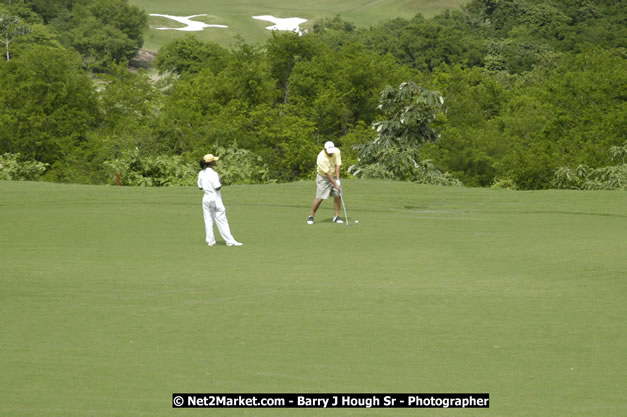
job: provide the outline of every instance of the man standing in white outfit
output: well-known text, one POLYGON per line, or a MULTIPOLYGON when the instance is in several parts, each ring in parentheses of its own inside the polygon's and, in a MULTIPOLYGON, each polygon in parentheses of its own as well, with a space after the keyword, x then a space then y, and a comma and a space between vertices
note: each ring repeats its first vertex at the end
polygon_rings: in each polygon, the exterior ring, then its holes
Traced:
POLYGON ((242 246, 243 244, 235 240, 231 234, 229 224, 225 213, 226 209, 222 201, 220 190, 222 186, 220 182, 219 176, 213 168, 219 158, 211 154, 207 154, 200 161, 201 170, 198 176, 198 188, 204 191, 202 203, 206 235, 206 241, 209 246, 215 246, 216 243, 213 230, 213 224, 215 220, 220 234, 228 246, 242 246))

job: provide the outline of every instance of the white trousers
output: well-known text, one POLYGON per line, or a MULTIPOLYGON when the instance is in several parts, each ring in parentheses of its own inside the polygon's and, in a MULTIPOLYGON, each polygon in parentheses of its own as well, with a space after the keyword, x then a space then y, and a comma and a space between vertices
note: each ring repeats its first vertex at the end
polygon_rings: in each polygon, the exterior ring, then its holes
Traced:
POLYGON ((215 244, 215 238, 213 230, 213 224, 216 223, 219 233, 227 244, 230 244, 236 242, 231 234, 229 224, 226 215, 226 210, 221 200, 212 199, 204 197, 202 202, 206 236, 206 242, 209 244, 215 244))

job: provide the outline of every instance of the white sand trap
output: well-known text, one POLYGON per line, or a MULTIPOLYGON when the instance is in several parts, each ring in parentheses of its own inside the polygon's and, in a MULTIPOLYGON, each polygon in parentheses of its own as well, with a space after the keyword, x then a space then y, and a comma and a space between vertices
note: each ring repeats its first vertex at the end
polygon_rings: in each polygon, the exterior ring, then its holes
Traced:
POLYGON ((196 21, 190 19, 195 17, 202 16, 207 16, 206 14, 202 14, 183 17, 181 16, 176 16, 157 14, 150 14, 150 16, 162 17, 177 21, 178 22, 187 26, 179 28, 165 28, 167 27, 155 28, 158 30, 167 30, 190 31, 201 31, 209 27, 224 28, 228 28, 228 26, 222 25, 214 25, 196 21))
POLYGON ((266 21, 274 23, 274 25, 266 27, 266 29, 271 30, 290 31, 298 33, 302 35, 303 33, 299 26, 301 24, 308 21, 305 19, 295 17, 291 18, 279 18, 269 15, 264 15, 262 16, 253 16, 253 19, 266 21))

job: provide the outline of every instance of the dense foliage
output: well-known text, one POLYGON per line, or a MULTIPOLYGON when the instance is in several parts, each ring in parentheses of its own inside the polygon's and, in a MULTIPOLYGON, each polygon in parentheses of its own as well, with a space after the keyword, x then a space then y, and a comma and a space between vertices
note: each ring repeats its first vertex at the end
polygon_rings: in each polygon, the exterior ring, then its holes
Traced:
POLYGON ((0 155, 0 180, 18 180, 22 181, 27 180, 37 180, 45 171, 48 165, 37 161, 26 160, 19 154, 12 154, 6 153, 0 155))
POLYGON ((31 161, 46 169, 45 180, 111 184, 117 171, 126 185, 171 185, 187 183, 185 177, 196 170, 198 156, 210 152, 228 155, 220 162, 230 183, 289 181, 313 176, 316 153, 327 139, 342 147, 344 164, 358 175, 436 183, 532 189, 550 188, 621 188, 621 171, 614 154, 625 141, 627 68, 625 64, 626 10, 621 0, 472 0, 464 7, 430 18, 394 19, 369 28, 358 28, 338 17, 317 21, 311 33, 301 36, 291 33, 275 33, 262 46, 240 42, 229 48, 188 35, 161 48, 153 65, 161 77, 157 83, 143 71, 128 71, 129 62, 141 47, 148 20, 145 12, 121 0, 0 0, 0 154, 13 155, 11 161, 31 161), (413 92, 400 100, 404 86, 412 86, 413 92))
POLYGON ((559 188, 585 190, 627 190, 627 141, 621 146, 617 146, 610 148, 610 156, 615 165, 597 168, 593 168, 583 165, 581 165, 574 169, 567 167, 562 167, 555 172, 554 183, 559 188))
POLYGON ((420 146, 425 143, 434 143, 439 139, 439 135, 431 125, 436 119, 436 114, 441 113, 444 107, 444 100, 439 92, 424 89, 411 82, 404 82, 396 89, 388 87, 381 92, 379 108, 385 116, 384 120, 373 123, 373 127, 377 132, 375 140, 353 147, 359 152, 357 164, 350 166, 348 171, 357 177, 366 178, 384 178, 442 185, 460 185, 459 181, 452 178, 449 173, 443 174, 429 161, 420 161, 420 146))

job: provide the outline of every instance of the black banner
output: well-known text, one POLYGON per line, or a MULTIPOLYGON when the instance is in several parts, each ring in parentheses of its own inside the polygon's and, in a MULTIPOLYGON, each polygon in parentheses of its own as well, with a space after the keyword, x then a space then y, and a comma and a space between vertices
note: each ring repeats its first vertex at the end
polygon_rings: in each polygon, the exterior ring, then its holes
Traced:
POLYGON ((392 394, 370 393, 256 393, 173 393, 172 398, 173 408, 489 408, 489 393, 398 393, 392 394))

